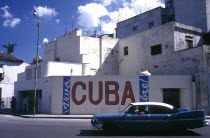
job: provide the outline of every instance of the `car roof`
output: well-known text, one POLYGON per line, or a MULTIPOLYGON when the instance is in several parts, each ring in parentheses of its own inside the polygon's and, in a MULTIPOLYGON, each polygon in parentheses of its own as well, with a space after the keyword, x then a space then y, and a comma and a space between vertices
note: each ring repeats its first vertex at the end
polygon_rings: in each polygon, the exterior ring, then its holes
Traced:
POLYGON ((171 109, 173 109, 173 106, 165 103, 155 102, 136 102, 134 103, 130 103, 133 105, 152 105, 163 106, 167 107, 171 109))

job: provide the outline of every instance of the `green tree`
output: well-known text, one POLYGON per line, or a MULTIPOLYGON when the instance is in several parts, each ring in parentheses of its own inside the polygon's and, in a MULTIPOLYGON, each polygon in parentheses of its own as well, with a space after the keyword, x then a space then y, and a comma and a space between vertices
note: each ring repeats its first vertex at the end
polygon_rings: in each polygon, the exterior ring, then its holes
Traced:
POLYGON ((10 43, 9 41, 8 45, 2 45, 2 47, 6 49, 8 54, 9 54, 13 53, 15 48, 16 44, 10 44, 10 43))

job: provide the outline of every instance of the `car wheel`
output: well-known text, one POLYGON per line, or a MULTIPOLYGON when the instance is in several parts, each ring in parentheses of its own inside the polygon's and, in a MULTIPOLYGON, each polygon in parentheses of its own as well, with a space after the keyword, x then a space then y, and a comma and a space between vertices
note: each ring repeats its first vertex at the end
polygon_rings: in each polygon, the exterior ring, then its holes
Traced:
POLYGON ((115 134, 119 132, 119 130, 117 126, 113 124, 103 124, 102 129, 104 132, 112 134, 115 134))
POLYGON ((178 133, 182 133, 186 131, 186 128, 182 126, 177 126, 176 129, 177 134, 178 133))

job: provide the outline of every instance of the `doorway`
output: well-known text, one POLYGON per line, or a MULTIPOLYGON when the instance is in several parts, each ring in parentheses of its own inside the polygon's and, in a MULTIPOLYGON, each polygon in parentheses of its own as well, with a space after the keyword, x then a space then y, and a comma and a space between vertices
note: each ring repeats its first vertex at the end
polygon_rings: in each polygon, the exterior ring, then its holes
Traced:
POLYGON ((176 88, 170 88, 168 89, 163 89, 163 102, 168 104, 172 105, 177 108, 180 108, 180 89, 176 88))

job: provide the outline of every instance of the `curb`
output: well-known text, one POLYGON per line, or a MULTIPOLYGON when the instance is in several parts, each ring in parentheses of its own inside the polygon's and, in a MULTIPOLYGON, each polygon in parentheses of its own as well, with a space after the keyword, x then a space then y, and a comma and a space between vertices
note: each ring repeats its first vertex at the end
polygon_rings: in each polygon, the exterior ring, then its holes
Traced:
POLYGON ((44 116, 29 116, 19 115, 19 117, 26 118, 37 118, 50 119, 91 119, 92 117, 93 116, 89 117, 78 117, 80 116, 76 117, 75 116, 73 117, 58 117, 54 116, 56 117, 44 116))

